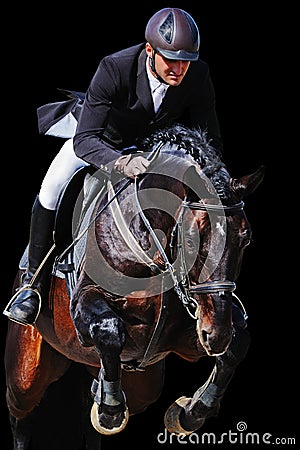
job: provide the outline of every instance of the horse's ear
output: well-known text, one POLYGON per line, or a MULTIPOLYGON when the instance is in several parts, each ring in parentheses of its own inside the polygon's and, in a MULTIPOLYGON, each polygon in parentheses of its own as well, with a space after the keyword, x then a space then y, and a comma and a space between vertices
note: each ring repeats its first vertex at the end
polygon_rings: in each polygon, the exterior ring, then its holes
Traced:
POLYGON ((231 179, 231 185, 234 191, 238 194, 241 199, 245 196, 250 194, 256 190, 263 180, 265 172, 265 168, 264 166, 260 166, 255 172, 249 175, 247 175, 237 179, 231 179))

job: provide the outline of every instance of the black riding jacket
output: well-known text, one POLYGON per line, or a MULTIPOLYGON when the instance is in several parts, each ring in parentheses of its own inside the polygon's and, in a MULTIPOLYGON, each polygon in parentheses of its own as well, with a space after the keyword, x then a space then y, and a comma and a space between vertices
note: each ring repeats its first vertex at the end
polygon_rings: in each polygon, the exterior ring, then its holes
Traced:
POLYGON ((200 60, 191 63, 187 72, 180 85, 175 87, 170 86, 157 113, 154 113, 153 103, 146 68, 146 57, 145 44, 140 44, 107 56, 102 59, 87 91, 74 138, 74 150, 76 155, 97 168, 105 169, 110 172, 111 162, 117 159, 125 148, 137 144, 138 140, 148 135, 159 128, 163 128, 175 122, 184 124, 192 127, 200 126, 202 130, 206 130, 213 146, 222 153, 222 144, 215 106, 215 94, 207 63, 200 60))

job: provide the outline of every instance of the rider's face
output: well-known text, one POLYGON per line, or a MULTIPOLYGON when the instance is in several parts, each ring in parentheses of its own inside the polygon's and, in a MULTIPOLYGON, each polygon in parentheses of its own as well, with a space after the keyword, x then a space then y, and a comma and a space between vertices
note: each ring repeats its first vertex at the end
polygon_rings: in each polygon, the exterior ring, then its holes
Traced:
MULTIPOLYGON (((155 69, 158 75, 162 78, 164 82, 171 86, 178 86, 182 81, 190 65, 190 61, 174 60, 168 59, 164 57, 161 54, 157 53, 155 55, 155 69)), ((152 47, 147 42, 146 47, 146 52, 149 57, 152 57, 153 53, 152 47)), ((155 73, 152 74, 156 75, 155 73)))

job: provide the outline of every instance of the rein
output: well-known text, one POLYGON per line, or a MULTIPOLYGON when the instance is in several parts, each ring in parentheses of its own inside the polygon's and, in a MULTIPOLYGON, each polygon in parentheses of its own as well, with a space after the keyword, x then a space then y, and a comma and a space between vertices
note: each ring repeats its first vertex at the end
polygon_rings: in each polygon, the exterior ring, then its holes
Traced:
POLYGON ((156 235, 148 220, 143 211, 139 201, 138 194, 138 180, 136 177, 135 182, 135 198, 138 209, 139 214, 149 232, 149 233, 153 240, 164 261, 166 269, 166 272, 168 272, 172 279, 173 285, 174 290, 184 306, 186 307, 188 312, 192 318, 197 318, 191 314, 188 307, 192 304, 195 309, 197 305, 198 306, 197 302, 193 298, 189 297, 183 289, 175 274, 175 270, 173 266, 170 262, 164 249, 156 235))

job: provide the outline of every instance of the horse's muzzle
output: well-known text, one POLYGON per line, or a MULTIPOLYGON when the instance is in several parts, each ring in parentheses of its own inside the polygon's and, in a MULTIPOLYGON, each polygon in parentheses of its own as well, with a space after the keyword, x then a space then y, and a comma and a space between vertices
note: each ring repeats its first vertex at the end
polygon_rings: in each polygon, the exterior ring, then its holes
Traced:
POLYGON ((229 285, 225 286, 224 293, 219 289, 221 285, 219 282, 218 287, 210 285, 209 289, 216 287, 216 292, 212 293, 200 294, 199 303, 199 307, 197 317, 197 333, 201 344, 209 356, 214 356, 222 354, 228 349, 232 339, 234 330, 232 324, 232 297, 233 283, 231 287, 229 285))
POLYGON ((202 328, 201 330, 198 330, 198 333, 201 345, 202 345, 209 357, 210 356, 217 356, 225 353, 229 346, 231 342, 233 335, 233 329, 227 328, 221 329, 215 328, 210 331, 205 330, 207 329, 202 328))

